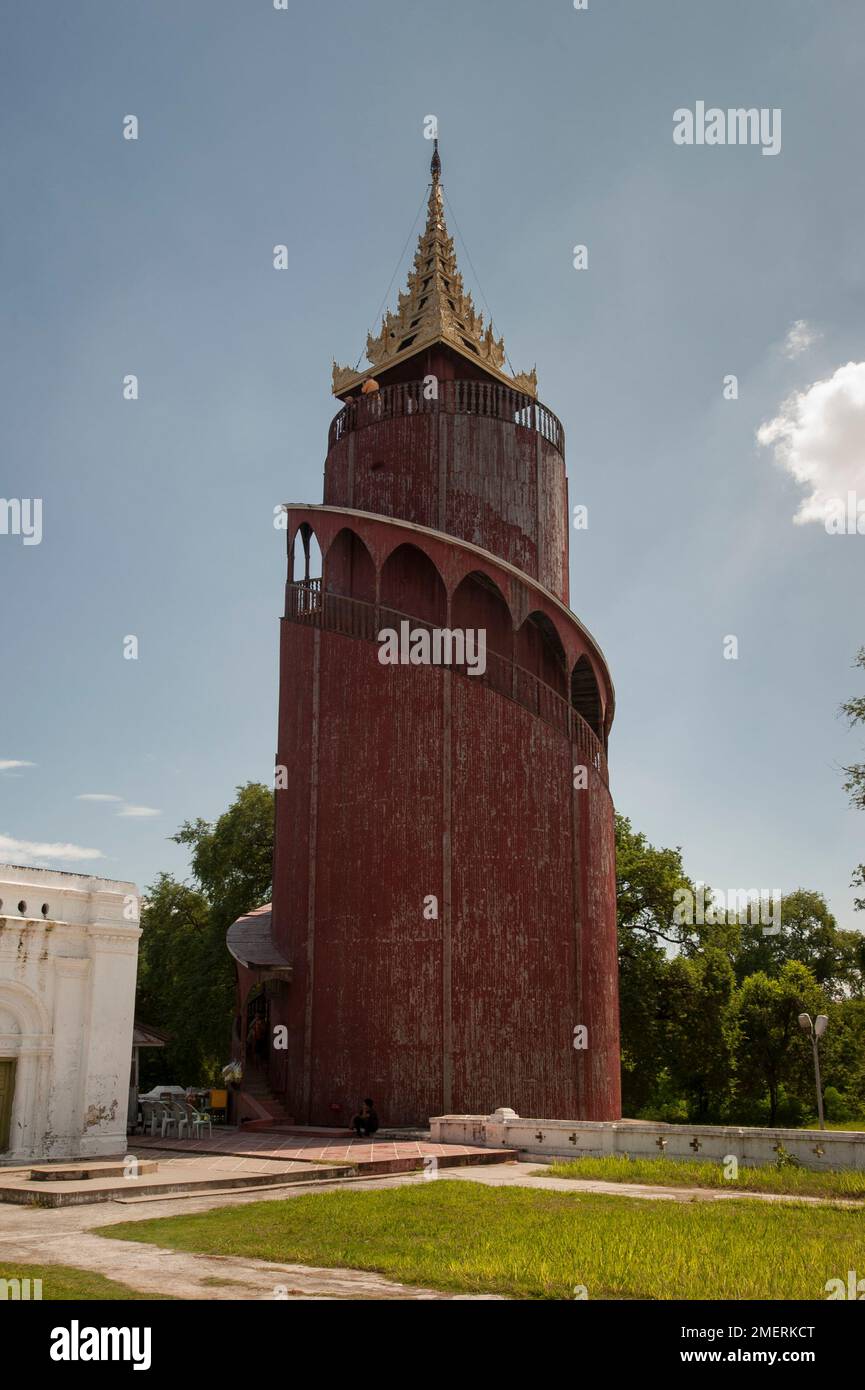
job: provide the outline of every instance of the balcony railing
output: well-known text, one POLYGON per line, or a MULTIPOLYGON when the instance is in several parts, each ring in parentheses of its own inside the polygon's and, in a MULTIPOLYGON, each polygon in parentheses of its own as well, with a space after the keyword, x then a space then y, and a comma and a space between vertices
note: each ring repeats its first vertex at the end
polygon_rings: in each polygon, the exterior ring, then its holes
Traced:
MULTIPOLYGON (((579 764, 594 767, 608 787, 608 771, 605 753, 601 742, 585 720, 564 697, 535 675, 507 658, 488 650, 486 654, 486 669, 482 675, 470 674, 467 665, 453 665, 450 669, 522 705, 569 737, 576 747, 579 764)), ((287 584, 286 619, 368 641, 375 641, 383 628, 399 629, 400 622, 408 621, 414 629, 434 630, 433 625, 396 610, 324 591, 320 578, 287 584)))
POLYGON ((346 434, 384 420, 416 414, 467 414, 499 419, 535 430, 564 455, 564 430, 559 420, 548 408, 530 396, 498 383, 473 380, 460 381, 443 380, 438 382, 436 396, 428 400, 423 381, 400 383, 387 386, 377 392, 350 402, 336 415, 330 426, 328 444, 329 450, 346 434))

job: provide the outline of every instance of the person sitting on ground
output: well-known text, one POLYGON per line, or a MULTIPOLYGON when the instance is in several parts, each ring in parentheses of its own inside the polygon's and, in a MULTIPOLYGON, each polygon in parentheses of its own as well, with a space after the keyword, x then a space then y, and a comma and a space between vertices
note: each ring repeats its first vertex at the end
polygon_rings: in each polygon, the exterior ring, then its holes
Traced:
POLYGON ((352 1118, 352 1127, 358 1137, 374 1135, 379 1127, 379 1119, 374 1107, 374 1101, 370 1098, 365 1098, 359 1113, 352 1118))

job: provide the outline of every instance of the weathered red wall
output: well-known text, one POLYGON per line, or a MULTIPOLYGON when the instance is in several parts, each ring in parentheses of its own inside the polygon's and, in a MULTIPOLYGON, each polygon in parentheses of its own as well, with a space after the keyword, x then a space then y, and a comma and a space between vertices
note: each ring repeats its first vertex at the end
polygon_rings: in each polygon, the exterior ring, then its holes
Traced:
MULTIPOLYGON (((386 1124, 415 1124, 446 1111, 488 1113, 502 1104, 538 1118, 615 1119, 620 1113, 614 831, 604 752, 614 696, 603 656, 567 605, 568 512, 561 429, 537 410, 538 429, 514 423, 509 396, 450 394, 440 411, 420 412, 415 395, 398 385, 375 414, 366 403, 350 407, 326 458, 325 510, 289 508, 289 553, 299 528, 316 530, 325 559, 322 586, 287 590, 287 618, 282 622, 278 761, 286 770, 288 785, 277 793, 272 933, 293 971, 292 981, 271 1003, 271 1022, 288 1024, 289 1052, 271 1058, 271 1078, 298 1122, 346 1123, 361 1097, 371 1093, 386 1124), (432 624, 486 629, 491 663, 486 681, 439 667, 381 665, 375 633, 402 615, 432 624), (587 763, 588 787, 574 789, 573 768, 587 763), (588 1028, 588 1049, 573 1049, 574 1028, 588 1028), (424 898, 437 897, 438 917, 424 917, 424 898), (395 518, 432 530, 420 532, 378 518, 395 518)), ((457 369, 446 355, 425 365, 438 373, 457 369)))
POLYGON ((522 569, 567 603, 568 573, 568 504, 564 460, 554 445, 532 429, 477 415, 444 413, 404 415, 374 423, 344 435, 328 452, 325 469, 324 503, 392 516, 437 529, 480 546, 522 569))
POLYGON ((619 1112, 612 820, 610 794, 592 768, 588 790, 572 789, 573 750, 566 735, 475 680, 432 667, 382 667, 375 644, 284 621, 279 759, 289 769, 288 788, 278 793, 274 913, 276 939, 296 968, 286 1005, 289 1038, 287 1106, 297 1119, 320 1124, 348 1118, 359 1097, 372 1094, 388 1124, 415 1124, 444 1111, 487 1113, 502 1104, 527 1115, 614 1119, 619 1112), (579 1022, 589 1027, 589 1051, 575 1052, 571 1034, 579 1022), (423 899, 431 893, 439 899, 439 919, 424 919, 423 899))
MULTIPOLYGON (((580 960, 582 1021, 588 1026, 589 1048, 583 1055, 581 1110, 588 1117, 620 1118, 621 1112, 621 1084, 617 936, 615 834, 613 806, 609 794, 587 796, 575 791, 574 802, 579 843, 580 905, 580 960), (614 1114, 608 1109, 613 1100, 614 1114)), ((590 783, 597 775, 589 768, 590 783)))

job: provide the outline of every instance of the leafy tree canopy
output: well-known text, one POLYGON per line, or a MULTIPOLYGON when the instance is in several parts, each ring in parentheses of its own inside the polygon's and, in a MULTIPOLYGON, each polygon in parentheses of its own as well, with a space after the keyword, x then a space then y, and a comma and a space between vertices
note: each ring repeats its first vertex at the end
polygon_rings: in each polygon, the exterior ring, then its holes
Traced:
POLYGON ((212 824, 201 819, 185 823, 172 839, 191 848, 192 886, 163 873, 147 891, 142 909, 137 1011, 142 1021, 168 1032, 171 1041, 164 1051, 142 1052, 144 1090, 148 1076, 153 1084, 206 1084, 216 1081, 228 1058, 234 1002, 235 969, 225 943, 226 929, 238 916, 270 900, 273 845, 273 794, 263 784, 250 783, 237 788, 234 803, 212 824))
MULTIPOLYGON (((844 768, 845 777, 844 788, 850 796, 851 803, 860 809, 865 809, 865 762, 859 762, 844 768)), ((842 711, 847 717, 852 728, 865 724, 865 694, 853 698, 842 705, 842 711)), ((865 863, 861 863, 854 871, 852 886, 865 889, 865 863)), ((854 665, 865 671, 865 647, 861 647, 858 652, 854 661, 854 665)), ((865 910, 865 896, 854 899, 857 910, 865 910)))

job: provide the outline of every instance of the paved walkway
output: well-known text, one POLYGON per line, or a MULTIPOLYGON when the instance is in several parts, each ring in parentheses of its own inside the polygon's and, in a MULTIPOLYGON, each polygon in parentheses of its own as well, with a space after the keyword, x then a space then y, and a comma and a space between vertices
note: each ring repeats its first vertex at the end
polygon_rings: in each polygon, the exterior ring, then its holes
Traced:
POLYGON ((217 1128, 210 1137, 190 1138, 132 1136, 129 1155, 86 1163, 90 1176, 73 1179, 70 1174, 77 1164, 42 1164, 0 1169, 0 1203, 27 1203, 34 1199, 43 1205, 63 1206, 115 1200, 136 1202, 174 1193, 190 1193, 246 1187, 274 1187, 287 1183, 347 1175, 381 1176, 422 1170, 429 1175, 442 1168, 467 1164, 497 1164, 517 1159, 515 1150, 432 1142, 423 1137, 378 1137, 363 1140, 344 1131, 289 1129, 258 1131, 217 1128), (133 1157, 141 1161, 140 1171, 131 1163, 133 1157), (32 1169, 38 1170, 38 1181, 33 1179, 32 1169))
MULTIPOLYGON (((52 1179, 48 1177, 35 1182, 31 1179, 31 1167, 0 1169, 0 1203, 16 1202, 64 1205, 90 1205, 107 1201, 138 1203, 142 1201, 161 1200, 170 1193, 251 1188, 265 1190, 286 1184, 340 1176, 346 1170, 342 1164, 288 1160, 262 1155, 227 1155, 210 1153, 165 1151, 149 1146, 133 1155, 142 1161, 140 1169, 132 1164, 132 1152, 117 1162, 92 1162, 88 1166, 92 1176, 86 1180, 52 1179)), ((54 1165, 38 1165, 44 1173, 50 1173, 54 1165)))
MULTIPOLYGON (((0 1265, 61 1263, 101 1273, 144 1293, 170 1293, 179 1298, 197 1300, 341 1299, 404 1300, 452 1299, 457 1296, 398 1283, 369 1272, 325 1269, 240 1258, 193 1255, 167 1250, 148 1244, 114 1240, 90 1234, 94 1226, 191 1213, 259 1201, 288 1200, 308 1192, 346 1191, 347 1181, 316 1183, 314 1187, 285 1187, 276 1192, 258 1191, 236 1194, 213 1193, 203 1196, 47 1210, 12 1206, 0 1208, 0 1265)), ((520 1186, 577 1193, 591 1192, 648 1200, 713 1202, 739 1199, 826 1204, 823 1198, 741 1193, 737 1191, 656 1187, 532 1176, 539 1166, 537 1161, 440 1169, 437 1180, 478 1182, 493 1186, 520 1186)), ((413 1174, 347 1180, 353 1189, 372 1190, 425 1182, 423 1175, 413 1174)))
POLYGON ((695 1187, 669 1187, 590 1180, 576 1180, 534 1175, 544 1166, 533 1161, 498 1165, 493 1168, 456 1169, 439 1174, 444 1179, 465 1179, 496 1186, 526 1186, 565 1192, 589 1193, 652 1200, 665 1200, 683 1202, 744 1200, 774 1203, 803 1203, 819 1205, 838 1205, 859 1209, 863 1207, 863 1201, 819 1196, 750 1192, 737 1189, 711 1189, 695 1187))
POLYGON ((255 1131, 216 1128, 211 1137, 190 1140, 132 1135, 129 1141, 130 1150, 145 1156, 151 1148, 188 1154, 215 1154, 276 1159, 284 1163, 301 1162, 349 1163, 363 1166, 384 1161, 412 1160, 417 1167, 425 1158, 456 1159, 495 1162, 512 1155, 514 1151, 417 1139, 359 1138, 335 1129, 331 1134, 321 1130, 304 1133, 302 1129, 255 1131))

